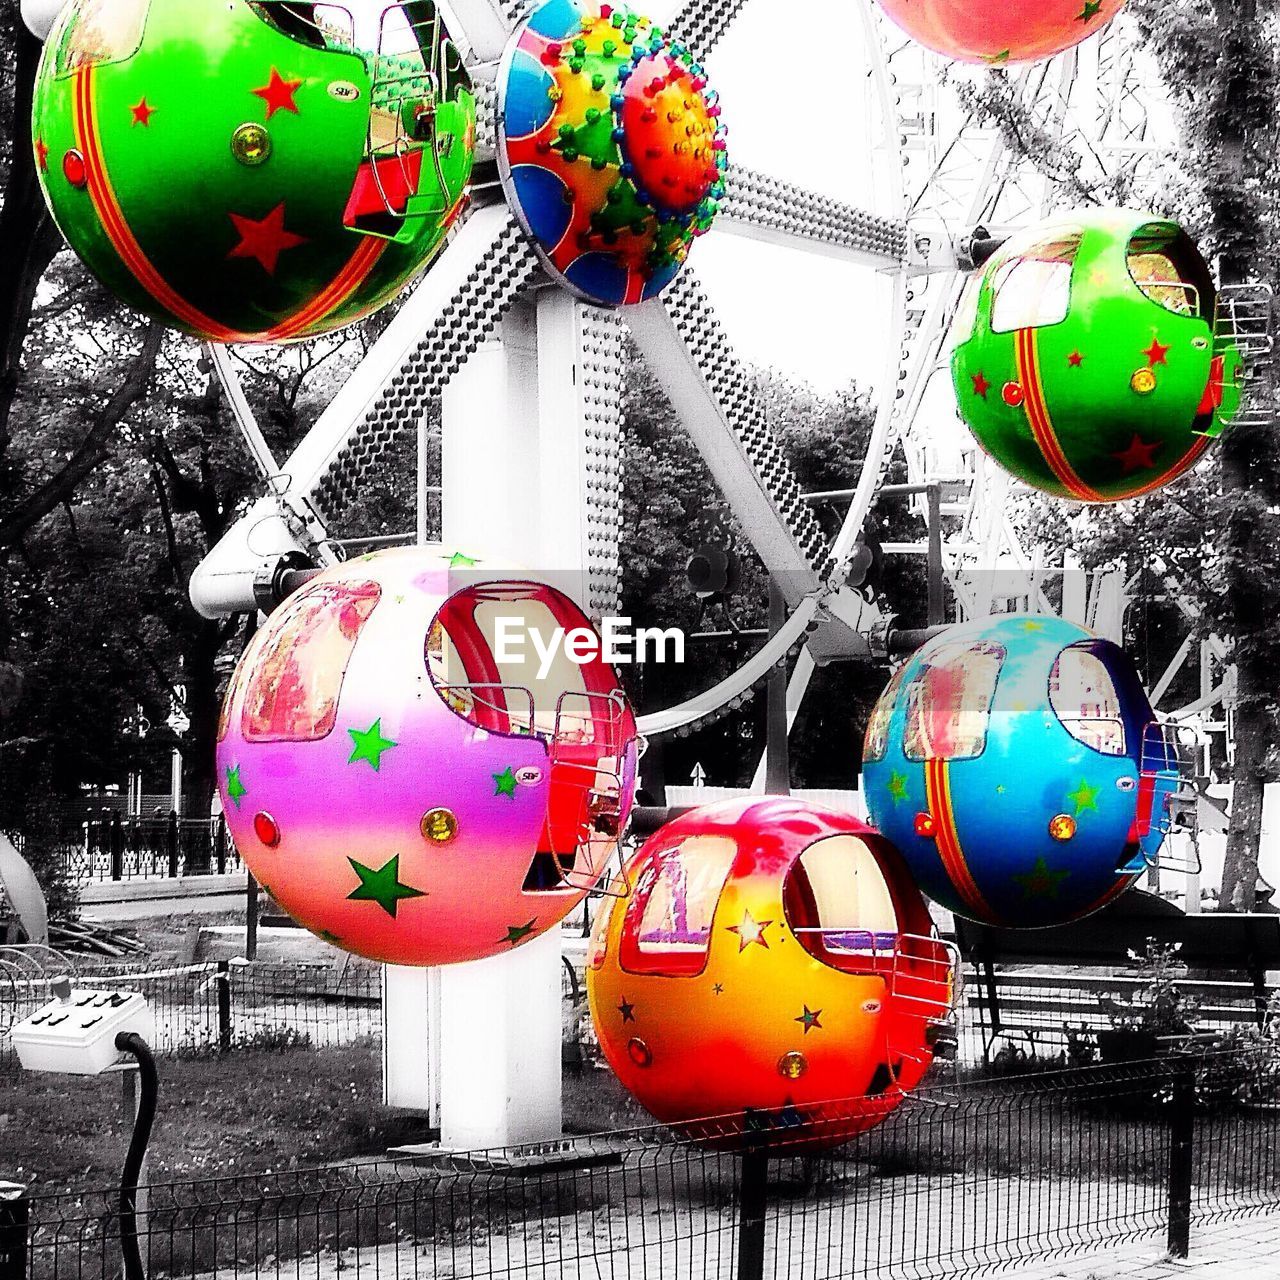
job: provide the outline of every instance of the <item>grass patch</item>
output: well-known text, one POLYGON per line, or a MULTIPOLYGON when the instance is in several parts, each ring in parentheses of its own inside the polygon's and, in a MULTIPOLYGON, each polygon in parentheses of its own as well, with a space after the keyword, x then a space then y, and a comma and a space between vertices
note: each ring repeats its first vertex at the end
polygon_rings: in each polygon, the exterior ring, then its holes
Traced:
MULTIPOLYGON (((384 1152, 389 1145, 424 1140, 426 1120, 381 1105, 380 1053, 375 1043, 314 1051, 303 1048, 239 1048, 227 1056, 165 1059, 160 1062, 160 1100, 150 1153, 153 1182, 290 1169, 384 1152)), ((34 1193, 83 1190, 111 1186, 118 1179, 133 1122, 124 1116, 122 1081, 114 1075, 94 1077, 24 1074, 0 1080, 0 1148, 5 1154, 0 1176, 30 1184, 34 1193)))

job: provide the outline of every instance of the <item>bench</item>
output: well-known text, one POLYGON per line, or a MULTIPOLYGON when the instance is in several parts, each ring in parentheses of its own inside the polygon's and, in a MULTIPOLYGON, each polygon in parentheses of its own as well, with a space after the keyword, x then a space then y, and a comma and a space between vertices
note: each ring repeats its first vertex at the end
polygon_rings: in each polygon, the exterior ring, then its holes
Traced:
POLYGON ((1178 981, 1179 990, 1199 999, 1201 1020, 1213 1026, 1263 1025, 1270 997, 1267 972, 1280 970, 1280 914, 1185 914, 1156 896, 1134 890, 1095 915, 1067 925, 1035 930, 1007 929, 956 919, 956 941, 971 974, 964 1005, 978 1015, 985 1060, 1001 1036, 1020 1035, 1032 1041, 1047 1034, 1062 1035, 1065 1023, 1095 1030, 1110 1026, 1099 997, 1131 995, 1143 986, 1130 952, 1144 950, 1147 940, 1179 946, 1179 960, 1199 976, 1178 981))

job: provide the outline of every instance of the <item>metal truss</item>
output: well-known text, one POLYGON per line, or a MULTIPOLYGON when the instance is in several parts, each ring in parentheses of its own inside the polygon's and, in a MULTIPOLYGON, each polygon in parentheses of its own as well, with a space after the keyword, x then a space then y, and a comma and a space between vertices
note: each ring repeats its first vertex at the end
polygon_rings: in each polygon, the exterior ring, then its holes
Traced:
POLYGON ((495 206, 475 212, 409 299, 285 465, 290 489, 314 494, 318 506, 329 515, 340 513, 400 434, 413 429, 452 376, 496 326, 502 316, 539 270, 533 250, 507 209, 495 206))
POLYGON ((802 498, 800 487, 767 423, 752 377, 736 358, 694 273, 687 268, 662 298, 630 310, 624 316, 641 351, 666 392, 764 563, 776 574, 791 604, 818 587, 832 563, 819 523, 802 498))
POLYGON ((669 24, 672 34, 688 47, 697 50, 704 57, 709 55, 746 5, 746 0, 688 0, 669 24))
POLYGON ((906 223, 878 216, 832 198, 815 193, 743 166, 732 166, 727 179, 727 192, 717 219, 718 229, 830 256, 845 258, 878 268, 901 266, 907 257, 908 231, 906 223))

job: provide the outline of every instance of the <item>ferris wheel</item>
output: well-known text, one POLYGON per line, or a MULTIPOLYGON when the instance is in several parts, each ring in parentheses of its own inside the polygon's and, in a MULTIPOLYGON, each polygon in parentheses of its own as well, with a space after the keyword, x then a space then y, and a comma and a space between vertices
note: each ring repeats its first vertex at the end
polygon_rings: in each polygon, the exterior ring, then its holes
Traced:
MULTIPOLYGON (((600 616, 616 605, 619 577, 621 404, 627 335, 649 365, 754 549, 785 596, 789 617, 758 653, 718 686, 641 720, 645 733, 687 732, 735 707, 787 653, 797 653, 787 704, 793 718, 818 663, 885 651, 892 620, 847 584, 849 564, 894 455, 904 456, 918 515, 933 490, 945 570, 964 616, 985 616, 1001 598, 1047 608, 1042 569, 1017 532, 1018 487, 962 430, 944 372, 966 279, 1009 236, 1082 199, 1140 202, 1168 177, 1170 150, 1151 111, 1156 77, 1115 4, 1085 6, 1081 42, 1051 60, 1006 67, 1008 50, 980 53, 999 70, 961 68, 905 37, 874 0, 851 1, 838 53, 873 142, 858 200, 808 188, 730 158, 714 81, 717 59, 765 0, 685 4, 664 28, 613 6, 502 0, 333 5, 264 0, 247 8, 313 63, 317 75, 272 73, 253 93, 265 106, 265 124, 241 124, 230 138, 238 181, 272 170, 273 129, 288 127, 327 59, 368 48, 370 130, 343 224, 367 237, 354 257, 338 262, 303 306, 256 325, 215 290, 199 307, 120 205, 95 86, 138 48, 148 4, 134 3, 108 21, 91 6, 50 41, 53 72, 76 85, 66 117, 38 102, 35 143, 48 196, 65 231, 89 200, 114 254, 100 271, 137 304, 204 338, 247 444, 264 473, 266 494, 198 568, 191 598, 208 615, 245 611, 269 596, 272 573, 341 557, 344 517, 405 434, 418 433, 418 541, 427 539, 427 417, 441 404, 444 540, 505 539, 508 555, 524 550, 583 572, 583 603, 600 616), (828 541, 780 448, 713 288, 700 279, 697 237, 706 234, 775 246, 878 276, 872 322, 884 347, 873 429, 836 536, 828 541), (289 459, 273 459, 249 409, 227 343, 304 338, 377 309, 427 259, 432 265, 289 459), (57 174, 48 162, 61 130, 70 141, 57 174), (1012 119, 1040 145, 1011 146, 1012 119)), ((311 250, 283 201, 263 219, 231 214, 239 239, 227 257, 271 274, 311 250)), ((357 80, 329 79, 326 111, 343 130, 363 90, 357 80)), ((130 105, 132 135, 146 135, 159 108, 145 96, 130 105)), ((1022 387, 1006 383, 1007 404, 1021 410, 1022 387)), ((1067 492, 1097 494, 1076 477, 1067 492)), ((924 542, 887 548, 920 555, 924 542)))
MULTIPOLYGON (((769 429, 746 366, 735 353, 709 291, 698 277, 698 250, 660 296, 613 309, 572 298, 567 342, 539 349, 539 360, 582 369, 582 392, 569 398, 583 437, 590 606, 607 612, 617 596, 622 337, 628 332, 659 380, 766 568, 786 584, 789 617, 777 635, 727 680, 688 702, 645 717, 645 732, 688 732, 743 701, 782 656, 798 651, 787 704, 794 719, 816 664, 882 647, 890 620, 843 583, 847 564, 896 452, 905 458, 918 512, 925 515, 927 487, 942 486, 945 572, 966 617, 990 612, 998 573, 1006 594, 1048 609, 1036 563, 1015 528, 1016 486, 965 434, 942 391, 951 332, 976 234, 1008 236, 1089 190, 1136 200, 1158 188, 1171 162, 1171 144, 1152 115, 1155 76, 1124 19, 1052 61, 1000 72, 1000 93, 1060 148, 1083 158, 1066 187, 1016 150, 972 98, 986 71, 960 68, 907 39, 870 0, 851 5, 876 157, 866 208, 729 161, 713 236, 732 236, 857 265, 888 281, 882 329, 890 335, 877 389, 878 408, 867 454, 836 538, 826 541, 769 429)), ((498 138, 504 58, 533 6, 487 0, 454 0, 449 22, 477 85, 479 154, 474 202, 422 283, 292 457, 278 464, 265 457, 225 351, 214 349, 217 366, 274 488, 270 498, 209 558, 204 585, 250 575, 267 549, 308 548, 325 556, 340 532, 342 511, 382 463, 390 446, 439 400, 476 350, 497 333, 520 300, 547 296, 549 271, 525 219, 492 174, 498 138), (272 513, 283 513, 279 548, 270 544, 272 513)), ((748 8, 744 3, 688 3, 670 22, 671 35, 715 71, 717 50, 748 8)), ((925 542, 889 549, 921 555, 925 542)))
MULTIPOLYGON (((617 609, 621 573, 622 411, 628 337, 655 377, 786 605, 786 618, 754 656, 713 688, 619 728, 613 794, 601 796, 599 757, 572 798, 587 811, 612 847, 634 782, 635 734, 686 733, 736 707, 793 652, 786 712, 793 722, 819 663, 888 653, 893 620, 849 584, 850 567, 892 461, 904 458, 917 513, 928 513, 957 602, 970 623, 1010 607, 1052 613, 1037 552, 1019 536, 1017 473, 1040 475, 1040 489, 1095 502, 1154 487, 1197 459, 1236 402, 1239 349, 1268 342, 1245 305, 1229 298, 1229 341, 1216 346, 1217 290, 1176 226, 1090 216, 1044 230, 1045 219, 1084 199, 1137 202, 1162 183, 1168 148, 1151 111, 1152 75, 1113 0, 1083 6, 1086 42, 1046 62, 964 71, 926 52, 887 21, 879 0, 846 0, 831 75, 869 141, 858 191, 812 188, 733 158, 712 83, 738 29, 773 0, 689 0, 664 28, 605 2, 249 0, 209 10, 226 38, 206 72, 227 91, 209 157, 227 204, 192 227, 223 237, 206 260, 173 228, 189 211, 155 186, 152 148, 188 165, 191 130, 166 132, 167 88, 191 80, 182 5, 76 0, 48 41, 33 136, 46 194, 67 237, 135 307, 202 338, 263 481, 263 495, 204 560, 191 581, 192 602, 208 617, 272 609, 315 568, 345 558, 349 515, 410 437, 417 440, 417 528, 402 540, 431 546, 431 575, 400 552, 393 601, 472 558, 574 570, 571 608, 600 618, 617 609), (859 312, 883 351, 868 447, 834 538, 827 538, 772 429, 748 362, 735 349, 735 305, 702 269, 702 237, 735 237, 741 261, 772 246, 867 277, 859 312), (1153 465, 1164 443, 1142 438, 1102 457, 1121 481, 1096 476, 1057 433, 1039 361, 1066 332, 1075 260, 1104 252, 1151 349, 1125 347, 1122 392, 1130 412, 1174 396, 1183 410, 1175 466, 1153 465), (306 339, 372 313, 421 277, 289 458, 275 459, 254 418, 228 347, 238 340, 306 339), (155 80, 135 79, 134 54, 167 25, 155 80), (1154 320, 1181 331, 1190 379, 1167 373, 1169 351, 1154 320), (996 467, 1011 422, 1027 465, 996 467), (429 478, 439 448, 440 528, 429 478)), ((384 1061, 387 1097, 418 1090, 430 1052, 441 1059, 435 1092, 461 1099, 446 1130, 458 1147, 510 1143, 516 1075, 525 1127, 559 1107, 558 1077, 528 1074, 557 1057, 561 906, 553 922, 510 913, 472 957, 516 956, 509 966, 408 970, 385 951, 386 1043, 404 1053, 405 1080, 384 1061)), ((398 850, 358 864, 343 838, 373 810, 274 767, 263 771, 291 795, 321 793, 327 855, 350 881, 333 891, 393 932, 401 900, 452 911, 441 886, 489 909, 461 863, 437 856, 470 822, 443 805, 410 814, 427 890, 401 880, 398 850)), ((437 685, 440 706, 423 697, 423 625, 384 614, 386 633, 413 662, 411 689, 441 719, 517 739, 509 712, 476 696, 500 687, 486 671, 437 685)), ((486 813, 566 772, 559 706, 544 769, 521 758, 478 774, 486 813)), ((314 654, 346 662, 379 586, 369 582, 318 631, 314 654)), ((1130 807, 1163 799, 1169 755, 1157 737, 1154 761, 1130 761, 1111 782, 1130 807)), ((512 885, 517 902, 566 870, 547 801, 547 850, 512 841, 512 862, 548 876, 512 885)), ((927 799, 902 840, 933 841, 954 866, 965 867, 948 808, 927 799)), ((347 762, 367 782, 398 743, 361 717, 347 762)), ((1051 686, 1050 665, 1079 630, 1067 620, 1044 641, 1037 696, 1051 686)), ((1066 348, 1052 376, 1092 378, 1104 352, 1066 348)), ((263 851, 281 846, 281 815, 262 809, 251 820, 263 851)), ((1004 649, 979 639, 971 674, 991 685, 1004 649)), ((337 705, 320 691, 306 740, 326 742, 337 705)), ((910 781, 883 750, 877 762, 895 809, 910 781)), ((1020 876, 1026 894, 1057 887, 1043 860, 1020 876)), ((225 794, 235 808, 247 793, 238 762, 227 757, 225 794)), ((934 751, 922 785, 946 790, 950 758, 934 751)), ((1062 843, 1076 834, 1066 807, 1039 834, 1062 843)), ((316 898, 308 862, 291 863, 298 900, 316 898)), ((255 746, 291 740, 262 714, 255 746)), ((1097 800, 1086 778, 1070 796, 1076 815, 1097 800)), ((1100 732, 1087 711, 1059 745, 1100 732)), ((368 686, 395 684, 369 648, 368 686)), ((306 630, 305 611, 282 609, 283 625, 306 630)), ((257 650, 293 649, 267 628, 257 650)), ((1119 875, 1111 849, 1103 849, 1106 882, 1119 875)), ((921 555, 924 541, 885 549, 921 555)))

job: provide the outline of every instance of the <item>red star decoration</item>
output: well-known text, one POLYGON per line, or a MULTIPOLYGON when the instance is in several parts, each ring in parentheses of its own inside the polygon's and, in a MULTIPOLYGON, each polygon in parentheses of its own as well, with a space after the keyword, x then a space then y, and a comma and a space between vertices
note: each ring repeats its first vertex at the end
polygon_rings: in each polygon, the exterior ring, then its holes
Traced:
POLYGON ((241 238, 227 256, 231 258, 255 258, 268 274, 274 276, 280 254, 285 250, 307 242, 306 238, 287 231, 284 226, 285 206, 283 202, 263 219, 259 221, 233 213, 228 214, 241 238))
POLYGON ((1084 357, 1081 352, 1075 351, 1067 357, 1068 363, 1070 367, 1075 368, 1081 367, 1084 361, 1084 357))
POLYGON ((269 120, 279 111, 288 111, 294 114, 300 114, 294 98, 297 92, 302 86, 303 80, 285 81, 274 66, 267 86, 252 90, 253 94, 263 99, 267 106, 267 119, 269 120))
POLYGON ((1110 455, 1120 462, 1126 475, 1139 471, 1153 469, 1155 465, 1155 456, 1163 446, 1161 442, 1146 443, 1135 433, 1126 450, 1110 455))
POLYGON ((741 924, 727 927, 728 931, 733 932, 738 935, 740 955, 749 945, 757 944, 769 950, 768 943, 764 935, 766 929, 771 924, 773 920, 755 921, 748 910, 744 910, 744 916, 741 924))
POLYGON ((139 103, 130 108, 133 116, 133 126, 149 127, 150 118, 155 114, 155 109, 149 106, 144 95, 139 103))
POLYGON ((44 142, 42 138, 37 138, 34 145, 35 158, 40 171, 44 172, 48 172, 48 165, 49 147, 44 142))
POLYGON ((1167 365, 1167 357, 1170 347, 1159 343, 1158 338, 1153 340, 1152 346, 1142 353, 1148 357, 1149 366, 1153 368, 1158 365, 1167 365))
POLYGON ((986 400, 986 397, 991 385, 981 371, 972 376, 973 385, 975 394, 986 400))

